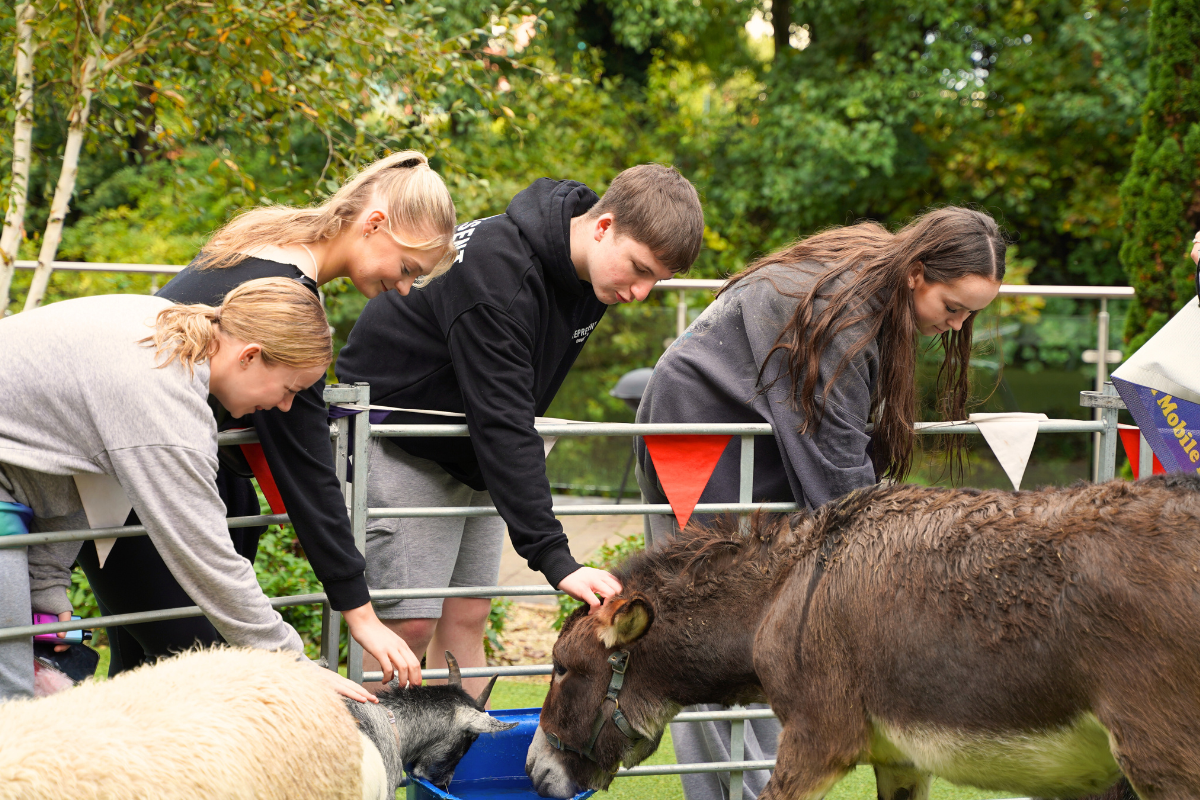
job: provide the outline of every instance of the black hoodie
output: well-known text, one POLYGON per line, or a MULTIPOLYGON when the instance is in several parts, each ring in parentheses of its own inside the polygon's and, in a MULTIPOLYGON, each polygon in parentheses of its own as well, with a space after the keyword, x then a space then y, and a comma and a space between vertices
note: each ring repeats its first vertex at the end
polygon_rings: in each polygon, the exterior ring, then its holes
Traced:
MULTIPOLYGON (((595 205, 599 197, 583 184, 542 178, 516 196, 503 214, 459 225, 454 237, 460 255, 447 274, 405 297, 390 291, 367 303, 338 359, 336 369, 341 382, 370 382, 373 405, 464 412, 471 438, 388 438, 411 455, 435 461, 451 475, 476 490, 488 489, 507 526, 516 551, 555 586, 580 566, 572 557, 561 525, 553 515, 542 440, 533 427, 536 416, 544 414, 590 334, 606 310, 588 283, 579 279, 570 257, 570 221, 595 205)), ((444 423, 446 418, 399 412, 389 415, 387 423, 444 423)))

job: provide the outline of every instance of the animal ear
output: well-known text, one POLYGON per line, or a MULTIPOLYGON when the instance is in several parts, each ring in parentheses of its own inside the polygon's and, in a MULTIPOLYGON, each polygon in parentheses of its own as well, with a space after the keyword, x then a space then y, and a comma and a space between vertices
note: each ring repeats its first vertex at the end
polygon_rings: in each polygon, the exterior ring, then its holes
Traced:
POLYGON ((456 712, 456 724, 460 725, 468 731, 475 734, 494 733, 511 729, 516 727, 517 723, 505 723, 490 715, 485 712, 460 706, 456 712))
POLYGON ((448 685, 462 688, 462 679, 460 669, 458 664, 451 652, 447 650, 445 656, 449 671, 448 680, 448 685))
POLYGON ((494 675, 488 684, 476 700, 476 703, 480 710, 484 710, 486 704, 494 687, 498 677, 498 675, 494 675))
POLYGON ((653 606, 643 597, 639 595, 629 598, 610 597, 601 609, 599 635, 602 642, 607 648, 622 647, 636 640, 645 634, 654 620, 653 606))

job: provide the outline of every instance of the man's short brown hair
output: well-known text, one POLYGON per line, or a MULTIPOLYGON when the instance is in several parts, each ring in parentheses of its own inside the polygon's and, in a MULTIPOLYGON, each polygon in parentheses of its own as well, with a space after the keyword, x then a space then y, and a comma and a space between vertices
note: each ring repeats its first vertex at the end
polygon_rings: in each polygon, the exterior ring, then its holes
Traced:
POLYGON ((703 241, 704 221, 700 200, 696 188, 675 168, 656 164, 643 164, 623 171, 615 177, 599 202, 589 211, 588 216, 592 218, 612 212, 616 234, 629 237, 646 246, 662 264, 672 272, 687 271, 697 258, 703 241))

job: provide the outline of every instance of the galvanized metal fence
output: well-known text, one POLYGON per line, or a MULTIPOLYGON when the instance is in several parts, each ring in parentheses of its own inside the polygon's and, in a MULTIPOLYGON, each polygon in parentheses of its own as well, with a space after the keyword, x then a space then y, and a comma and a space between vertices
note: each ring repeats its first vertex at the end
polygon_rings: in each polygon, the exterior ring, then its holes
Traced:
MULTIPOLYGON (((356 546, 364 553, 368 519, 396 518, 493 516, 499 513, 491 507, 433 507, 367 508, 366 492, 371 438, 458 437, 469 435, 465 424, 433 425, 370 425, 367 412, 340 418, 330 426, 331 442, 348 506, 356 546), (354 455, 347 475, 347 454, 352 442, 354 455)), ((559 423, 536 425, 541 435, 561 437, 667 434, 712 434, 740 436, 742 446, 738 503, 696 505, 695 513, 749 513, 758 510, 782 512, 797 510, 795 503, 752 503, 754 436, 771 434, 770 424, 688 424, 559 423)), ((735 708, 722 711, 680 713, 675 721, 727 720, 732 724, 732 760, 718 763, 641 766, 619 770, 617 777, 713 772, 730 772, 731 800, 741 800, 743 771, 771 769, 775 762, 744 760, 744 720, 774 717, 769 710, 735 708)), ((1117 411, 1124 406, 1109 385, 1101 392, 1081 392, 1081 405, 1098 409, 1099 420, 1046 420, 1039 422, 1039 433, 1096 433, 1100 439, 1099 480, 1110 480, 1114 476, 1117 435, 1117 411)), ((203 615, 197 606, 91 618, 78 621, 0 629, 0 642, 40 633, 99 628, 203 615)), ((372 599, 406 599, 460 597, 524 597, 562 594, 547 585, 371 591, 372 599)), ((318 604, 322 607, 322 655, 334 669, 337 664, 342 619, 322 593, 271 599, 274 608, 318 604)), ((47 543, 145 535, 142 525, 109 528, 35 533, 0 538, 0 549, 47 543)), ((555 515, 672 515, 669 504, 567 505, 554 507, 555 515)), ((367 384, 328 386, 325 391, 325 401, 363 411, 371 397, 367 384)), ((551 664, 523 666, 463 668, 463 677, 550 675, 551 664)), ((978 434, 979 426, 966 422, 917 424, 918 435, 978 434)), ((350 638, 347 675, 357 682, 381 680, 381 672, 363 673, 361 646, 350 638)), ((230 518, 229 528, 288 523, 287 514, 230 518)), ((256 442, 253 430, 218 435, 220 446, 256 442)), ((427 679, 447 678, 447 670, 423 670, 427 679)))

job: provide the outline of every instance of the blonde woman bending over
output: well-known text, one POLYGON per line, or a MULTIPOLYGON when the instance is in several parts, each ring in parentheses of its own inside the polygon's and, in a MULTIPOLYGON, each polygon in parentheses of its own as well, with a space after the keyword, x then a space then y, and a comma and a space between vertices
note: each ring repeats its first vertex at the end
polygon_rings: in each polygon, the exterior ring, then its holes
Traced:
MULTIPOLYGON (((258 585, 253 568, 231 545, 217 485, 216 427, 207 402, 210 394, 233 413, 244 414, 259 408, 287 409, 296 394, 321 378, 332 359, 331 340, 322 306, 312 293, 294 281, 277 278, 251 281, 230 292, 220 306, 178 306, 163 298, 128 295, 88 297, 56 303, 0 320, 0 497, 0 530, 12 533, 88 528, 92 497, 131 504, 149 532, 142 540, 155 550, 222 637, 234 645, 302 651, 301 639, 271 606, 258 585)), ((32 611, 70 617, 67 590, 80 541, 0 550, 0 627, 30 624, 32 611)), ((0 642, 0 698, 33 693, 33 643, 27 639, 0 642)), ((367 699, 361 688, 329 671, 331 685, 346 696, 367 699)), ((106 595, 98 588, 97 599, 105 608, 106 595)))
MULTIPOLYGON (((444 184, 421 153, 405 150, 368 165, 323 204, 305 209, 269 205, 245 212, 217 231, 190 266, 159 291, 159 296, 181 303, 212 303, 246 281, 266 277, 287 278, 316 296, 318 286, 336 278, 347 278, 368 298, 393 290, 403 295, 447 270, 453 259, 454 205, 444 184)), ((403 640, 379 622, 369 601, 363 556, 355 547, 340 485, 336 477, 321 379, 295 397, 290 411, 265 405, 239 409, 213 403, 218 428, 253 426, 261 441, 265 458, 303 549, 332 604, 346 619, 351 636, 382 664, 387 679, 395 672, 401 683, 419 680, 419 663, 403 640)), ((79 560, 94 587, 105 587, 111 613, 127 613, 192 604, 193 599, 158 551, 143 540, 120 539, 102 569, 94 546, 86 545, 79 560)), ((220 631, 203 618, 110 628, 111 676, 167 652, 220 640, 220 631)), ((249 466, 237 448, 222 448, 217 487, 231 517, 260 513, 249 466)), ((263 528, 243 528, 230 531, 235 550, 253 563, 263 528)))

